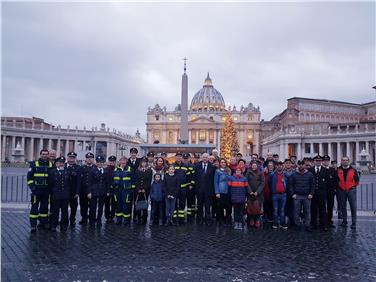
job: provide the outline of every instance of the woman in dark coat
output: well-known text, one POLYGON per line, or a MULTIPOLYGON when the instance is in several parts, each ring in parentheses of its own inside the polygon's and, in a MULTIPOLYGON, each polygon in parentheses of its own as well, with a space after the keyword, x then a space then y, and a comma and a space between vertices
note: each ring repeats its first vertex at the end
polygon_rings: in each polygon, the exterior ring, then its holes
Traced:
POLYGON ((248 206, 254 207, 258 205, 260 207, 259 210, 251 209, 247 208, 248 214, 248 220, 250 227, 254 226, 259 229, 261 225, 261 206, 263 202, 263 194, 264 182, 265 182, 264 178, 264 174, 258 169, 258 165, 256 161, 253 161, 249 169, 246 174, 246 176, 248 183, 248 206))
POLYGON ((138 201, 147 201, 150 193, 150 189, 152 178, 152 169, 147 166, 147 158, 143 158, 145 159, 142 159, 139 167, 136 171, 136 188, 135 207, 136 213, 135 211, 135 216, 137 219, 137 224, 146 224, 148 215, 148 205, 146 205, 146 209, 138 210, 136 210, 137 202, 138 201))

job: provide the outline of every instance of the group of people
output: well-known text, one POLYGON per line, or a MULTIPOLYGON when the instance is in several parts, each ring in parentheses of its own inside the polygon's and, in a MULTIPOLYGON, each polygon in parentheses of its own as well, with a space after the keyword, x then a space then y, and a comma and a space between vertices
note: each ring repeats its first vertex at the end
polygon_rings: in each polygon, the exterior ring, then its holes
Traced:
POLYGON ((39 159, 31 162, 26 181, 31 191, 30 225, 32 234, 39 229, 49 229, 54 232, 60 225, 60 231, 66 231, 69 225, 75 226, 77 209, 79 204, 81 219, 78 224, 100 227, 102 223, 103 213, 107 223, 115 223, 119 225, 128 225, 132 223, 143 225, 149 220, 149 225, 178 225, 193 223, 210 225, 215 222, 220 225, 231 226, 235 229, 254 228, 258 229, 269 222, 273 229, 293 227, 300 229, 303 225, 307 231, 319 228, 325 231, 333 226, 333 209, 336 196, 341 226, 347 227, 347 201, 350 205, 352 220, 351 228, 356 229, 356 188, 359 183, 359 173, 350 165, 348 157, 343 157, 338 168, 336 161, 330 162, 330 156, 318 156, 297 160, 294 155, 282 162, 277 154, 268 153, 266 159, 254 153, 248 163, 239 152, 228 161, 220 157, 216 149, 210 154, 204 153, 200 156, 177 152, 173 163, 169 163, 166 152, 159 155, 150 152, 144 157, 138 159, 138 149, 130 148, 130 158, 124 156, 117 160, 115 156, 109 156, 107 160, 101 155, 95 156, 90 152, 85 155, 85 163, 81 166, 77 164, 77 153, 69 152, 66 157, 55 158, 54 153, 41 149, 39 159), (149 216, 149 203, 151 207, 149 216))

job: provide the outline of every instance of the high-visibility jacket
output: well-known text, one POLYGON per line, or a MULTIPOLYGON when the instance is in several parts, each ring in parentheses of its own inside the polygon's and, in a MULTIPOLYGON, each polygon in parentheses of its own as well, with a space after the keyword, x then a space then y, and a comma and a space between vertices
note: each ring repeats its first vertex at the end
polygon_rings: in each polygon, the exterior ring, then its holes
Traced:
POLYGON ((173 165, 175 169, 175 173, 177 176, 179 182, 180 188, 187 188, 189 183, 187 183, 187 175, 188 169, 186 165, 182 163, 180 164, 175 162, 173 165))
POLYGON ((27 176, 27 182, 28 186, 32 189, 36 189, 40 188, 43 189, 48 188, 48 174, 49 170, 53 167, 52 163, 50 161, 46 160, 38 159, 40 160, 30 162, 30 165, 29 170, 27 176))
POLYGON ((124 169, 120 167, 115 168, 113 175, 112 189, 134 189, 135 187, 135 176, 133 170, 130 166, 128 166, 124 167, 124 169))

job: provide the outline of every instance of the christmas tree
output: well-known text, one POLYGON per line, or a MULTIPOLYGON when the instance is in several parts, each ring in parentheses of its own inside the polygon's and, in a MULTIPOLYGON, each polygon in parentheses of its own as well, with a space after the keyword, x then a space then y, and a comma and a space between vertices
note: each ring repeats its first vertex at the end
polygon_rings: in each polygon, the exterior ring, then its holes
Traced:
POLYGON ((229 112, 224 115, 224 126, 221 131, 221 145, 220 149, 221 155, 224 158, 228 160, 239 151, 239 144, 238 142, 236 129, 235 129, 233 120, 229 112))

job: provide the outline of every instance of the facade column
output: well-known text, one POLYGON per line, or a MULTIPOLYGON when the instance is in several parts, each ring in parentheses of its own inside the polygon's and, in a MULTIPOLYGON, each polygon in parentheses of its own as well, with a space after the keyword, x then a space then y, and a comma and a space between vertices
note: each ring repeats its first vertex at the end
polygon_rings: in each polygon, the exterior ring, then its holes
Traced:
POLYGON ((328 142, 328 153, 329 157, 333 160, 334 158, 332 154, 332 143, 330 142, 328 142))
POLYGON ((311 155, 314 155, 314 143, 311 142, 310 145, 310 151, 311 155))
POLYGON ((14 160, 13 153, 15 148, 15 144, 16 138, 15 136, 11 136, 11 148, 9 158, 9 160, 13 162, 14 160))
POLYGON ((2 135, 1 138, 1 161, 5 161, 5 152, 6 136, 2 135))
POLYGON ((69 140, 65 140, 65 149, 64 152, 65 150, 64 155, 65 157, 67 153, 68 153, 69 149, 69 140))
POLYGON ((337 163, 340 163, 341 161, 341 143, 339 142, 337 142, 337 163))
POLYGON ((95 156, 96 154, 96 141, 92 141, 93 146, 92 147, 92 152, 95 156))
POLYGON ((108 158, 111 154, 111 149, 112 143, 107 140, 106 145, 106 158, 108 158))
POLYGON ((192 142, 192 132, 190 129, 188 132, 188 143, 191 144, 192 142))
POLYGON ((5 161, 6 153, 6 151, 7 147, 6 149, 7 136, 3 135, 2 138, 1 157, 2 161, 5 161))
POLYGON ((205 140, 206 144, 209 144, 209 130, 205 130, 206 132, 206 142, 205 140))
POLYGON ((280 159, 283 159, 284 155, 284 143, 283 145, 281 141, 279 151, 279 155, 280 159))
POLYGON ((301 142, 300 142, 298 143, 297 144, 297 153, 296 151, 297 160, 301 160, 302 158, 302 149, 301 142))
POLYGON ((217 148, 220 154, 221 154, 220 150, 221 142, 220 134, 220 130, 216 130, 217 132, 216 137, 217 135, 217 148))
POLYGON ((33 161, 35 159, 34 154, 34 139, 35 138, 31 137, 30 142, 30 146, 29 157, 29 161, 33 161))
POLYGON ((11 154, 13 154, 13 150, 15 149, 16 145, 16 136, 11 136, 11 154))
POLYGON ((359 150, 359 141, 356 141, 355 144, 355 160, 358 161, 360 160, 359 153, 360 153, 359 150))
POLYGON ((61 140, 59 139, 57 139, 57 142, 56 155, 59 156, 61 155, 61 140))
POLYGON ((26 142, 25 140, 26 138, 22 136, 21 139, 21 144, 24 154, 22 159, 21 160, 21 161, 25 161, 26 156, 25 153, 26 155, 26 150, 25 146, 26 142))
POLYGON ((319 151, 318 153, 321 157, 323 154, 323 144, 321 141, 319 144, 319 151))
POLYGON ((51 145, 52 141, 51 139, 47 139, 47 149, 50 150, 52 149, 52 143, 51 145))
POLYGON ((350 153, 350 142, 346 142, 346 155, 350 158, 350 162, 354 161, 352 159, 352 157, 350 153))
POLYGON ((43 139, 41 138, 39 138, 39 150, 38 155, 39 153, 43 148, 43 139))
POLYGON ((366 153, 370 154, 368 153, 370 153, 369 150, 369 141, 365 141, 365 147, 366 153))

